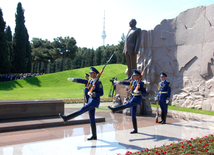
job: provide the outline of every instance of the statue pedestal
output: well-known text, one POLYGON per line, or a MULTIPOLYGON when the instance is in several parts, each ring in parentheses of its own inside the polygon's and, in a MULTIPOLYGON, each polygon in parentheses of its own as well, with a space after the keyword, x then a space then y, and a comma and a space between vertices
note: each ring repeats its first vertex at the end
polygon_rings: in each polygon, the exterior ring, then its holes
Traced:
MULTIPOLYGON (((152 114, 152 111, 150 103, 149 98, 148 96, 143 96, 142 103, 141 105, 138 105, 137 110, 137 115, 148 114, 152 114)), ((120 100, 121 98, 120 102, 123 104, 125 104, 126 102, 124 103, 124 99, 127 98, 127 86, 128 88, 128 92, 129 90, 129 86, 125 85, 123 85, 117 84, 116 87, 116 95, 119 94, 120 96, 120 100)), ((126 115, 131 115, 131 113, 130 109, 126 109, 122 111, 124 112, 123 113, 126 115)))

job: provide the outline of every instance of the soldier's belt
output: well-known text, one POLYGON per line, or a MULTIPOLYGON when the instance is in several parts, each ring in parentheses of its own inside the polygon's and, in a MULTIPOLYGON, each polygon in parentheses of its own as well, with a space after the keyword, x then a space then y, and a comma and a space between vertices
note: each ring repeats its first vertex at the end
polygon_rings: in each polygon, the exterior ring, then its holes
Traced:
POLYGON ((132 93, 132 96, 141 96, 141 93, 139 94, 132 93))
POLYGON ((159 91, 160 94, 167 94, 169 92, 165 92, 159 91))

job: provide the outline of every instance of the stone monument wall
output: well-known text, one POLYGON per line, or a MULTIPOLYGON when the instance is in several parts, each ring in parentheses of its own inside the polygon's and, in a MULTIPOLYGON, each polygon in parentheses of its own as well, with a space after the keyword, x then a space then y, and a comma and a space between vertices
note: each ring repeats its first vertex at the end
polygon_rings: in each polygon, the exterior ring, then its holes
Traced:
POLYGON ((153 99, 157 90, 157 85, 160 81, 159 74, 163 71, 168 75, 167 79, 171 84, 172 92, 171 96, 172 100, 171 105, 181 106, 182 107, 195 108, 214 111, 214 35, 214 4, 209 6, 202 6, 187 10, 179 14, 176 18, 172 19, 164 20, 152 30, 148 31, 142 30, 141 35, 141 43, 139 52, 137 58, 137 63, 138 69, 143 69, 148 60, 152 58, 152 62, 145 72, 144 79, 147 84, 147 89, 150 93, 150 99, 153 99))

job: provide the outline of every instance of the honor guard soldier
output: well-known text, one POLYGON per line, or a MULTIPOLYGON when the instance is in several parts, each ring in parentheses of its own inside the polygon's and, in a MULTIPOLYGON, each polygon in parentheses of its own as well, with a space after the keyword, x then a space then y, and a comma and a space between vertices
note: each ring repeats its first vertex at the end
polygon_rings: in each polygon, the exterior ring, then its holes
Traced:
POLYGON ((134 129, 131 133, 131 134, 136 133, 138 132, 137 125, 136 115, 137 111, 137 106, 141 104, 142 100, 142 95, 146 94, 146 87, 143 81, 140 81, 139 87, 140 86, 138 91, 135 91, 135 89, 137 86, 138 80, 141 74, 141 72, 137 70, 133 70, 133 81, 115 81, 116 85, 117 84, 129 85, 130 87, 130 93, 132 94, 131 98, 126 104, 113 108, 109 106, 108 107, 114 114, 117 110, 118 111, 122 110, 126 108, 130 108, 131 106, 131 111, 133 127, 134 129))
MULTIPOLYGON (((100 96, 104 95, 103 94, 103 88, 102 84, 100 80, 98 80, 95 85, 94 89, 92 93, 88 91, 88 94, 89 96, 87 104, 86 104, 79 110, 66 116, 66 115, 59 114, 59 116, 64 120, 62 121, 66 122, 70 119, 74 118, 88 111, 89 111, 90 125, 91 123, 92 137, 87 139, 90 140, 96 140, 97 138, 96 130, 95 113, 95 107, 98 108, 100 103, 100 96)), ((70 80, 74 82, 85 84, 89 84, 88 85, 88 89, 90 89, 93 85, 93 84, 97 77, 97 74, 99 74, 98 70, 96 68, 92 67, 90 67, 90 77, 92 78, 89 83, 88 82, 88 80, 84 79, 72 78, 68 78, 68 80, 70 80)))
POLYGON ((168 103, 169 105, 171 91, 170 82, 166 80, 167 74, 166 75, 163 71, 161 74, 160 72, 160 77, 161 81, 158 85, 158 95, 157 95, 155 100, 157 101, 158 99, 159 103, 159 104, 161 108, 161 121, 157 123, 165 124, 166 122, 167 113, 168 109, 168 103))
POLYGON ((91 78, 89 81, 89 74, 85 73, 85 77, 87 81, 88 80, 87 84, 85 84, 84 94, 86 99, 86 101, 83 101, 87 103, 88 102, 89 94, 88 96, 89 86, 90 80, 92 80, 91 78))

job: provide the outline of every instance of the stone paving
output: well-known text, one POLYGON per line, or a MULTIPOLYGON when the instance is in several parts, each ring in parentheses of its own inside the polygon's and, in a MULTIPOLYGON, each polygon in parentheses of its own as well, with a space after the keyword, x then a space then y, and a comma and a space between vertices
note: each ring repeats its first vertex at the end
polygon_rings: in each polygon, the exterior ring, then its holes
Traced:
MULTIPOLYGON (((160 146, 181 140, 199 137, 214 133, 214 116, 205 115, 174 111, 169 111, 169 114, 167 118, 167 124, 163 125, 155 123, 155 110, 153 114, 148 116, 137 116, 139 134, 129 134, 132 129, 132 125, 131 116, 127 116, 118 113, 114 114, 107 112, 97 112, 95 116, 101 117, 105 117, 105 122, 97 123, 97 140, 87 141, 87 138, 90 137, 90 124, 84 124, 65 126, 54 127, 16 131, 6 132, 0 133, 0 155, 59 155, 57 154, 66 155, 71 155, 75 154, 86 155, 115 155, 119 153, 124 154, 128 151, 134 151, 143 150, 146 148, 151 148, 160 146)), ((74 110, 67 106, 66 111, 69 113, 74 110)), ((80 117, 87 118, 89 114, 84 114, 80 117)))

